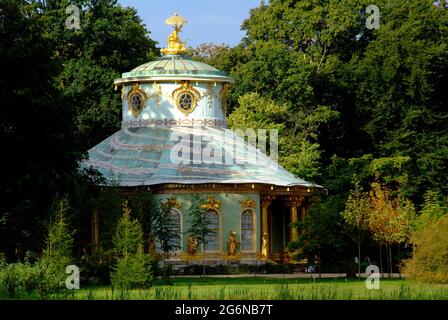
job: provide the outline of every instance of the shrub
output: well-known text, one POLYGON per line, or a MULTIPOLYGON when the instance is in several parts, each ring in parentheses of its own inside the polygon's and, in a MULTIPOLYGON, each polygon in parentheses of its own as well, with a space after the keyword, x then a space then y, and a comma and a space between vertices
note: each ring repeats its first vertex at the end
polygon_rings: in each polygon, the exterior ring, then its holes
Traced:
POLYGON ((29 262, 19 263, 14 263, 4 266, 0 272, 0 286, 4 292, 7 292, 9 298, 13 298, 20 297, 24 297, 29 294, 32 294, 37 287, 37 282, 39 279, 38 273, 36 268, 33 268, 29 262))
POLYGON ((111 276, 111 281, 113 286, 120 289, 128 289, 150 285, 152 280, 151 265, 151 259, 149 255, 145 255, 143 251, 143 235, 140 223, 136 220, 131 219, 131 211, 126 200, 123 205, 123 216, 118 223, 113 240, 114 252, 116 256, 117 262, 112 271, 111 276))
POLYGON ((73 242, 72 234, 68 230, 68 226, 65 220, 65 214, 69 207, 68 199, 64 198, 56 202, 56 222, 49 227, 49 231, 47 239, 47 246, 43 253, 42 257, 34 264, 30 264, 28 256, 24 263, 16 262, 18 263, 7 264, 5 260, 0 258, 0 287, 10 298, 21 297, 26 297, 29 295, 37 294, 42 298, 46 298, 52 294, 57 294, 65 289, 65 281, 66 277, 65 270, 66 266, 72 262, 71 253, 73 242))
POLYGON ((437 221, 431 224, 423 230, 416 232, 412 239, 415 246, 412 258, 406 261, 403 272, 412 279, 428 282, 448 283, 448 215, 446 215, 437 221))
POLYGON ((111 276, 111 281, 114 287, 121 289, 129 289, 147 286, 151 286, 152 275, 150 271, 151 260, 149 256, 144 254, 131 254, 129 255, 118 260, 118 261, 114 268, 113 272, 111 276))
POLYGON ((5 268, 7 267, 7 261, 4 253, 0 252, 0 272, 5 268))
MULTIPOLYGON (((247 273, 245 274, 260 273, 268 274, 281 273, 290 273, 294 272, 294 265, 286 264, 281 264, 268 263, 259 265, 245 264, 241 264, 231 265, 219 264, 214 266, 206 265, 206 274, 211 275, 234 274, 247 273)), ((189 265, 185 267, 181 268, 179 273, 185 275, 202 275, 202 266, 196 264, 194 265, 189 265)))
POLYGON ((48 236, 46 242, 46 247, 40 259, 35 265, 36 271, 39 275, 41 279, 38 285, 37 289, 41 297, 45 298, 48 294, 57 293, 65 289, 65 280, 67 275, 65 273, 66 267, 72 263, 73 234, 69 230, 66 220, 66 213, 69 209, 69 203, 67 198, 61 198, 56 203, 56 221, 50 225, 48 236))
POLYGON ((81 281, 91 285, 105 284, 109 284, 110 282, 111 266, 113 263, 114 258, 112 249, 105 251, 101 251, 97 254, 91 255, 86 254, 81 257, 80 270, 81 276, 81 281))

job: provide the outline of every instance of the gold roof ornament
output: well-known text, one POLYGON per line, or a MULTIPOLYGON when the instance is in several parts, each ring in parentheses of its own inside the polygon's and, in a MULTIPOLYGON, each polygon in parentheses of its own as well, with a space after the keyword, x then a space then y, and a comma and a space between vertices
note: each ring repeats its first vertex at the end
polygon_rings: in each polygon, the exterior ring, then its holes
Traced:
POLYGON ((221 203, 220 201, 215 199, 214 197, 209 195, 207 198, 207 200, 201 207, 202 209, 210 211, 219 211, 221 207, 221 203))
POLYGON ((166 24, 174 27, 174 31, 169 35, 168 40, 168 47, 161 50, 161 53, 166 55, 169 54, 184 54, 187 50, 184 42, 181 41, 178 35, 182 28, 187 22, 184 18, 180 16, 176 13, 165 21, 166 24))

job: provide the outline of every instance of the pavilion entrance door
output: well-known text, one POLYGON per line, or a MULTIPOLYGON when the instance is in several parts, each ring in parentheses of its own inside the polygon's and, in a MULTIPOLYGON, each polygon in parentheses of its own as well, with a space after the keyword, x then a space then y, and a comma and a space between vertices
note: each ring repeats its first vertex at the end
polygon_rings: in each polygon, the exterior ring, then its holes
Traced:
POLYGON ((281 199, 274 199, 268 209, 268 215, 270 230, 271 240, 270 245, 271 259, 278 261, 282 259, 283 250, 287 245, 290 240, 290 235, 289 228, 290 220, 289 209, 281 199))

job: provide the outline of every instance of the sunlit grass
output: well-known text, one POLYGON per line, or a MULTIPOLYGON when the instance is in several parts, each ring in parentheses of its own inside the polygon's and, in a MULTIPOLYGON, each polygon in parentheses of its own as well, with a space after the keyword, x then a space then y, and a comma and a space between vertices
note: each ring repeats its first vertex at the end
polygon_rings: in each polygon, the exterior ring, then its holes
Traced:
POLYGON ((420 284, 404 280, 381 280, 381 286, 379 290, 367 290, 363 280, 327 279, 316 280, 306 279, 245 278, 208 278, 204 280, 196 278, 178 278, 173 280, 173 285, 168 285, 161 281, 156 281, 152 288, 126 291, 115 291, 108 287, 90 287, 79 290, 75 293, 74 298, 79 299, 99 300, 108 299, 159 300, 177 300, 181 299, 192 300, 198 299, 227 300, 237 299, 250 300, 258 299, 281 300, 405 300, 448 300, 448 285, 420 284))

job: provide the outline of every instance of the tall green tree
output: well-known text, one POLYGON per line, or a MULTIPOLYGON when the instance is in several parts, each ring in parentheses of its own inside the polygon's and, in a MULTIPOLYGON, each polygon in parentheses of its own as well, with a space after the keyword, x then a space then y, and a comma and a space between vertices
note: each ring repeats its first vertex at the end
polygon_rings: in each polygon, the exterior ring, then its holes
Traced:
POLYGON ((86 150, 120 128, 121 100, 119 92, 114 92, 113 80, 120 77, 121 73, 129 71, 137 66, 153 59, 158 53, 154 41, 149 38, 149 33, 135 9, 122 7, 117 0, 80 0, 73 3, 80 8, 80 30, 67 30, 65 23, 67 18, 66 7, 73 1, 63 0, 49 0, 43 6, 46 32, 56 51, 55 59, 63 66, 54 81, 55 86, 61 90, 74 112, 74 123, 77 133, 85 142, 86 150))
POLYGON ((145 187, 142 186, 137 188, 135 193, 134 193, 128 197, 129 202, 129 206, 132 212, 133 217, 138 220, 142 227, 145 244, 145 246, 148 250, 154 246, 156 235, 156 219, 160 212, 160 205, 154 197, 152 193, 145 187))
POLYGON ((143 235, 140 223, 136 220, 132 219, 131 214, 127 201, 123 202, 123 215, 117 225, 113 240, 114 250, 116 257, 116 264, 113 269, 111 275, 111 282, 114 287, 125 290, 149 285, 152 278, 152 274, 150 269, 149 256, 144 254, 143 247, 143 235))
POLYGON ((43 246, 45 235, 45 221, 54 195, 68 193, 74 209, 69 212, 78 218, 73 220, 81 232, 76 235, 75 242, 79 253, 89 237, 81 227, 89 223, 96 193, 90 186, 99 179, 93 172, 80 173, 78 166, 89 148, 119 128, 121 107, 120 94, 113 91, 112 79, 159 54, 154 42, 134 9, 121 7, 116 1, 102 0, 82 0, 16 1, 6 0, 0 2, 0 40, 1 88, 0 141, 2 149, 9 152, 4 158, 8 169, 0 184, 1 200, 0 207, 0 245, 9 258, 23 259, 26 250, 39 251, 43 246), (66 29, 66 8, 70 3, 79 7, 81 15, 81 30, 66 29))
POLYGON ((84 184, 85 180, 78 172, 78 162, 83 156, 84 148, 74 132, 73 115, 70 105, 53 85, 53 81, 60 71, 60 66, 54 57, 55 51, 46 31, 45 20, 38 2, 4 0, 0 2, 0 98, 0 148, 5 151, 2 159, 5 170, 0 183, 0 246, 9 258, 23 259, 26 251, 39 252, 44 245, 46 229, 45 224, 52 201, 56 194, 74 193, 78 186, 84 184))
POLYGON ((326 107, 320 106, 313 111, 308 110, 304 110, 297 112, 293 111, 290 103, 279 104, 269 98, 263 97, 256 93, 249 93, 239 97, 239 104, 229 116, 229 126, 233 129, 242 129, 243 131, 250 128, 255 130, 259 129, 278 130, 278 138, 279 160, 280 164, 293 173, 303 178, 310 179, 314 179, 319 176, 320 156, 319 144, 316 143, 317 131, 320 126, 325 124, 338 117, 338 113, 326 107))
POLYGON ((300 233, 298 241, 290 244, 290 250, 297 250, 298 255, 294 258, 300 260, 306 258, 311 265, 317 260, 319 263, 319 272, 340 272, 347 269, 347 276, 354 276, 356 272, 353 263, 352 243, 344 227, 344 222, 340 213, 344 208, 344 203, 336 196, 332 196, 324 202, 320 199, 314 199, 314 203, 308 212, 303 222, 298 225, 300 233))
POLYGON ((73 248, 74 242, 73 235, 74 231, 70 228, 67 217, 70 206, 68 198, 66 196, 55 200, 54 207, 54 212, 48 228, 48 235, 46 241, 46 247, 38 262, 37 267, 40 273, 40 278, 38 281, 38 288, 34 288, 44 297, 50 293, 55 293, 65 288, 65 280, 67 276, 65 272, 67 267, 73 263, 73 248))
MULTIPOLYGON (((401 184, 402 192, 420 204, 426 189, 436 189, 446 194, 446 186, 442 178, 447 165, 446 116, 446 92, 443 88, 447 75, 447 9, 443 6, 434 4, 432 0, 399 2, 388 0, 382 0, 376 3, 380 10, 380 29, 369 30, 366 25, 368 1, 361 0, 353 1, 320 1, 272 0, 267 4, 254 8, 243 24, 246 36, 237 47, 230 49, 230 53, 216 55, 219 61, 231 62, 228 70, 237 81, 231 92, 232 109, 238 106, 236 97, 251 92, 255 92, 280 104, 287 103, 290 107, 292 118, 297 124, 303 123, 300 113, 311 115, 322 105, 339 114, 318 127, 313 137, 307 139, 320 153, 319 163, 321 167, 331 164, 333 155, 345 159, 363 159, 364 155, 371 155, 373 160, 381 158, 409 159, 405 167, 406 183, 401 184)), ((317 174, 318 181, 325 185, 336 182, 317 174)), ((371 180, 362 181, 367 187, 371 180)), ((290 167, 299 166, 292 161, 290 167)), ((299 124, 298 131, 305 130, 299 124)), ((301 143, 293 143, 298 149, 301 143)), ((349 187, 342 191, 348 194, 349 187)))
POLYGON ((191 235, 195 239, 198 246, 201 246, 201 249, 203 257, 203 276, 205 279, 205 274, 206 254, 205 249, 208 242, 209 237, 216 233, 210 229, 209 224, 205 216, 206 212, 203 206, 207 202, 198 195, 192 195, 192 203, 188 211, 188 217, 189 227, 186 232, 186 234, 191 235))
POLYGON ((367 199, 366 194, 363 193, 358 183, 355 183, 355 188, 351 191, 346 203, 345 210, 341 214, 344 220, 348 226, 352 229, 350 233, 354 235, 354 241, 356 241, 358 249, 358 276, 361 277, 361 248, 365 235, 368 230, 369 226, 369 212, 367 206, 367 199))
POLYGON ((175 210, 178 205, 175 198, 168 198, 166 201, 160 200, 160 207, 155 211, 153 232, 159 248, 162 254, 163 270, 163 275, 165 279, 169 279, 169 269, 166 264, 166 260, 171 253, 181 248, 180 242, 181 238, 180 230, 175 217, 173 210, 175 210))
POLYGON ((439 196, 436 192, 432 191, 428 191, 425 195, 424 204, 417 219, 416 219, 413 232, 418 232, 424 229, 433 223, 437 221, 448 212, 448 209, 442 205, 439 200, 439 196))
POLYGON ((395 196, 387 186, 375 182, 373 183, 367 199, 367 204, 369 212, 369 219, 368 217, 369 229, 373 236, 374 240, 378 241, 381 249, 382 244, 386 245, 386 249, 389 275, 393 272, 392 255, 391 250, 392 245, 399 245, 408 241, 411 233, 411 229, 415 219, 415 209, 413 203, 408 199, 404 199, 400 192, 395 196))
POLYGON ((427 188, 446 193, 447 191, 442 172, 446 170, 448 162, 448 132, 446 108, 447 92, 444 88, 448 75, 448 28, 448 9, 434 5, 434 1, 407 1, 406 3, 384 0, 377 3, 381 11, 381 21, 379 30, 375 30, 364 52, 355 55, 347 65, 347 70, 351 71, 353 82, 357 84, 347 93, 353 97, 358 117, 363 117, 363 131, 367 134, 376 156, 404 156, 409 158, 409 164, 407 168, 408 183, 402 186, 403 194, 410 195, 420 203, 427 188))

